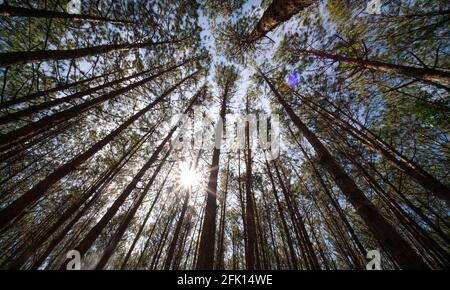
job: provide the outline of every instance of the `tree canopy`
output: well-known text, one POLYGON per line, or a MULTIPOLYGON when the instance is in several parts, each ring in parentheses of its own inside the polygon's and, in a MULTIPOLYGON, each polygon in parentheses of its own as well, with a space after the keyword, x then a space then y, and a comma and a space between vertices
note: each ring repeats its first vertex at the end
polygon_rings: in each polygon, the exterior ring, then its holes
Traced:
POLYGON ((81 1, 80 11, 70 11, 67 0, 8 0, 0 4, 0 264, 2 269, 64 269, 72 267, 66 253, 76 250, 81 256, 81 269, 292 269, 299 270, 366 269, 369 251, 379 250, 382 269, 448 269, 450 265, 450 123, 450 6, 447 0, 381 1, 381 14, 367 10, 367 1, 227 0, 153 0, 81 1))

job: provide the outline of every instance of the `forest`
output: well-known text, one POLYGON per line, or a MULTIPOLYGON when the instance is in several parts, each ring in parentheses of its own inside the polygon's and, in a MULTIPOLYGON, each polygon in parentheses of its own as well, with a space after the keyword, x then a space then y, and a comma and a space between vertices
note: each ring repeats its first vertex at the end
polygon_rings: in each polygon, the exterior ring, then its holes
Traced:
POLYGON ((0 269, 42 270, 46 269, 184 270, 281 270, 450 269, 450 1, 441 0, 154 0, 2 0, 0 10, 0 269))

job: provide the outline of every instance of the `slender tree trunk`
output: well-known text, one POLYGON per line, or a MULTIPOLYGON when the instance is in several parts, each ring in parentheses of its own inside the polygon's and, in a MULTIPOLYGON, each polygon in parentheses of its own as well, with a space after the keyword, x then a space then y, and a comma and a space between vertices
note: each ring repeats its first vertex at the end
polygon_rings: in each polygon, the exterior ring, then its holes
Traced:
MULTIPOLYGON (((252 191, 252 154, 250 142, 249 121, 245 121, 245 133, 246 155, 245 153, 246 167, 245 183, 246 191, 246 210, 247 250, 245 253, 246 259, 246 270, 252 270, 257 269, 257 264, 255 263, 255 259, 258 255, 257 246, 257 239, 256 235, 255 216, 254 203, 252 191)), ((248 98, 247 96, 246 108, 247 114, 249 114, 248 105, 248 98)))
POLYGON ((313 50, 300 50, 300 53, 305 54, 312 55, 316 57, 353 64, 359 67, 366 68, 374 71, 397 75, 401 75, 424 81, 428 81, 444 85, 450 84, 450 72, 440 70, 431 68, 422 68, 399 65, 387 63, 379 61, 348 57, 329 53, 323 51, 313 50))
MULTIPOLYGON (((205 213, 198 252, 197 270, 213 270, 214 264, 216 225, 217 205, 217 192, 220 152, 221 152, 220 148, 223 132, 221 131, 215 137, 218 142, 219 148, 213 148, 213 154, 212 163, 210 167, 207 189, 207 200, 205 209, 205 213)), ((226 117, 226 113, 229 90, 233 84, 230 76, 227 76, 227 79, 224 88, 220 113, 220 118, 217 124, 222 124, 225 129, 226 117)))
POLYGON ((288 114, 290 118, 298 129, 313 147, 318 157, 318 161, 333 177, 337 185, 357 211, 366 224, 373 233, 380 244, 387 253, 391 255, 400 266, 405 269, 424 269, 428 268, 410 245, 396 231, 384 218, 377 209, 357 186, 355 183, 339 165, 319 139, 306 126, 295 113, 292 108, 282 97, 268 78, 263 73, 262 75, 276 97, 288 114))
POLYGON ((238 176, 237 180, 238 184, 238 194, 239 202, 241 210, 241 216, 243 227, 243 233, 244 251, 244 256, 247 254, 245 254, 248 250, 247 228, 247 224, 245 216, 246 216, 245 201, 242 190, 241 173, 241 166, 240 149, 238 152, 238 176))
MULTIPOLYGON (((189 199, 191 195, 192 189, 191 185, 189 188, 185 190, 184 195, 184 199, 181 212, 173 235, 172 240, 167 251, 166 258, 163 268, 165 270, 169 270, 173 263, 174 256, 180 233, 184 222, 185 216, 188 206, 189 199)), ((195 172, 197 169, 198 163, 200 156, 203 151, 199 150, 195 163, 192 170, 195 172)))
MULTIPOLYGON (((181 261, 181 256, 180 259, 180 269, 185 270, 187 269, 187 266, 189 261, 191 257, 191 252, 193 251, 194 245, 197 239, 194 238, 196 233, 200 226, 203 215, 203 209, 201 209, 200 213, 199 218, 196 219, 195 223, 192 228, 192 234, 190 237, 189 245, 186 254, 184 258, 184 262, 182 264, 181 261)), ((191 212, 188 218, 192 221, 195 217, 195 213, 191 212)), ((194 209, 197 205, 197 193, 196 195, 194 206, 194 209)), ((192 263, 192 268, 196 267, 195 266, 195 262, 192 263)), ((195 260, 195 254, 193 258, 192 260, 195 260)), ((194 249, 194 253, 196 252, 194 249)))
MULTIPOLYGON (((150 244, 151 240, 151 239, 156 228, 159 224, 161 220, 165 207, 168 201, 168 198, 166 198, 163 204, 159 214, 154 223, 150 232, 147 236, 147 238, 144 246, 138 258, 135 266, 134 269, 140 269, 141 266, 143 262, 142 262, 146 252, 150 244)), ((172 192, 173 187, 172 185, 168 191, 168 192, 172 192)))
MULTIPOLYGON (((266 232, 263 231, 262 226, 261 216, 257 204, 255 204, 255 220, 257 231, 257 249, 258 255, 256 261, 257 269, 269 269, 270 261, 270 257, 267 252, 267 244, 268 246, 266 232)), ((256 199, 253 196, 254 200, 256 199)))
MULTIPOLYGON (((194 239, 195 241, 194 253, 194 258, 192 259, 191 268, 195 268, 197 264, 198 256, 198 251, 200 243, 201 233, 202 224, 200 222, 199 224, 199 234, 198 234, 196 239, 194 239)), ((206 209, 204 208, 202 208, 201 213, 199 218, 199 222, 203 220, 204 220, 205 213, 206 209)))
POLYGON ((28 51, 10 52, 0 53, 0 66, 7 66, 11 65, 52 60, 75 59, 83 57, 108 53, 114 51, 120 51, 141 48, 150 48, 155 46, 182 42, 185 39, 180 39, 178 40, 174 40, 155 42, 132 43, 112 44, 102 45, 84 48, 65 50, 44 50, 28 51))
POLYGON ((183 253, 186 248, 188 237, 190 232, 192 228, 192 214, 188 214, 184 232, 182 236, 178 250, 174 258, 173 267, 172 265, 173 270, 179 270, 180 268, 182 258, 184 253, 183 253))
POLYGON ((315 0, 273 0, 269 6, 264 12, 262 16, 251 33, 245 38, 245 43, 252 43, 263 37, 278 26, 287 21, 296 14, 297 14, 315 2, 315 0))
POLYGON ((179 203, 177 199, 176 206, 173 206, 172 212, 170 216, 168 218, 165 226, 159 240, 154 254, 151 261, 149 269, 154 271, 157 267, 162 250, 163 249, 166 242, 168 235, 170 227, 171 229, 172 224, 177 212, 179 203))
POLYGON ((235 270, 238 268, 238 254, 237 250, 236 239, 235 230, 232 230, 232 269, 235 270))
POLYGON ((76 20, 83 21, 87 21, 97 23, 106 22, 118 24, 136 24, 135 22, 128 20, 112 19, 105 17, 91 15, 81 14, 73 14, 65 12, 42 10, 44 9, 35 9, 31 8, 16 7, 5 4, 0 4, 0 16, 12 17, 16 16, 36 18, 54 18, 76 20))
MULTIPOLYGON (((306 158, 310 164, 322 188, 329 199, 332 205, 336 210, 344 223, 346 225, 347 229, 360 252, 363 257, 366 257, 366 251, 364 247, 357 236, 344 213, 343 213, 341 208, 331 193, 324 180, 322 176, 309 156, 309 155, 300 143, 295 135, 289 126, 289 130, 293 136, 295 141, 306 158)), ((300 176, 294 168, 296 174, 300 179, 300 176)), ((306 189, 306 184, 305 187, 306 189)))
POLYGON ((221 270, 225 269, 224 268, 224 257, 225 249, 224 245, 225 235, 225 224, 226 224, 225 220, 226 216, 225 217, 226 212, 227 200, 228 187, 229 179, 230 161, 230 157, 228 157, 227 166, 227 171, 225 179, 225 188, 223 191, 222 201, 221 214, 220 223, 220 227, 219 232, 220 230, 218 245, 217 261, 217 265, 216 269, 221 270))
POLYGON ((178 243, 179 236, 186 212, 190 195, 190 189, 184 193, 184 199, 181 211, 173 236, 172 240, 167 251, 167 255, 163 268, 165 270, 169 270, 171 267, 176 247, 178 243))
POLYGON ((323 262, 323 264, 325 268, 325 270, 330 270, 330 266, 329 265, 323 249, 321 244, 316 234, 314 229, 315 227, 309 216, 305 210, 303 210, 305 213, 306 220, 309 225, 310 228, 313 236, 318 248, 319 254, 323 262))
POLYGON ((271 240, 272 251, 273 251, 275 259, 276 265, 276 269, 279 270, 281 269, 281 265, 277 247, 276 248, 275 239, 273 228, 273 224, 270 213, 270 209, 266 200, 266 193, 263 186, 261 186, 262 198, 266 215, 267 222, 269 229, 271 240))
POLYGON ((276 175, 280 184, 288 209, 294 228, 302 253, 303 258, 308 269, 315 269, 320 268, 317 259, 314 253, 311 244, 310 239, 305 229, 303 220, 299 214, 300 212, 296 205, 295 200, 284 182, 279 169, 276 162, 273 163, 276 175))
POLYGON ((214 256, 216 225, 216 220, 217 206, 216 202, 217 196, 217 181, 219 165, 220 149, 215 148, 213 151, 212 165, 210 167, 210 174, 207 189, 207 201, 205 211, 205 213, 198 252, 197 270, 212 270, 214 265, 214 256))

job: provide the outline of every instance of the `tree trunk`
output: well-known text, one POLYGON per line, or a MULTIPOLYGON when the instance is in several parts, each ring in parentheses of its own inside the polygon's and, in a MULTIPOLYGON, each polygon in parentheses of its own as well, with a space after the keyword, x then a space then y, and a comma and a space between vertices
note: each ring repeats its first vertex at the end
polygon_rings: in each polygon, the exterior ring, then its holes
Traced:
POLYGON ((227 202, 228 185, 229 181, 230 161, 230 157, 228 157, 227 166, 227 171, 225 179, 225 188, 223 192, 222 201, 221 211, 220 226, 220 231, 218 244, 217 263, 216 269, 220 270, 224 270, 224 256, 225 250, 224 246, 225 234, 225 218, 227 202))
POLYGON ((23 64, 33 62, 39 62, 53 60, 74 59, 84 57, 108 53, 114 51, 120 51, 141 48, 150 48, 155 46, 176 43, 183 41, 185 39, 181 39, 177 40, 174 40, 155 42, 131 43, 113 44, 102 45, 84 48, 64 50, 44 50, 28 51, 10 52, 0 53, 0 66, 6 66, 18 64, 23 64))
POLYGON ((198 253, 197 270, 212 270, 214 265, 214 256, 216 225, 216 220, 217 206, 216 202, 217 186, 217 181, 219 165, 220 149, 213 149, 213 155, 212 164, 210 167, 210 174, 207 187, 207 200, 200 242, 198 253))
POLYGON ((276 162, 273 163, 275 172, 285 199, 292 222, 295 233, 302 252, 302 256, 305 262, 306 267, 310 270, 319 268, 318 262, 314 252, 313 251, 309 237, 304 226, 303 220, 299 214, 300 212, 295 203, 295 201, 292 195, 286 186, 281 175, 276 162))
MULTIPOLYGON (((212 163, 210 167, 210 174, 208 179, 207 192, 207 200, 205 209, 205 213, 198 252, 197 270, 212 270, 214 266, 215 242, 216 228, 217 200, 217 186, 219 167, 220 147, 221 141, 219 143, 219 148, 213 148, 213 154, 212 163)), ((225 129, 227 103, 229 90, 232 85, 232 81, 229 76, 228 76, 225 84, 220 113, 220 117, 225 129)), ((219 138, 220 141, 222 140, 223 132, 221 131, 215 138, 219 138)))
POLYGON ((168 218, 165 226, 158 242, 158 244, 152 258, 150 265, 149 270, 155 270, 157 266, 162 250, 163 249, 167 239, 169 231, 170 228, 178 210, 179 203, 177 199, 176 205, 174 206, 173 207, 171 215, 168 218))
POLYGON ((188 190, 188 191, 184 193, 184 199, 180 215, 174 232, 172 240, 167 251, 167 255, 163 268, 165 270, 169 270, 171 267, 176 247, 178 242, 179 236, 184 219, 188 205, 188 203, 190 195, 190 190, 188 190))
POLYGON ((238 176, 237 180, 238 184, 238 193, 239 203, 241 210, 241 216, 243 227, 243 232, 244 252, 244 256, 246 255, 245 254, 248 250, 247 228, 247 224, 245 216, 246 216, 245 201, 242 190, 241 173, 241 166, 240 149, 238 152, 238 176))
MULTIPOLYGON (((295 141, 306 158, 310 164, 322 188, 329 199, 332 205, 338 213, 338 214, 346 226, 348 231, 356 245, 362 256, 365 257, 367 252, 354 231, 347 218, 343 212, 339 204, 335 199, 326 184, 322 176, 309 156, 309 155, 300 143, 289 126, 289 130, 293 136, 295 141)), ((296 174, 300 179, 300 176, 294 168, 296 174)))
POLYGON ((9 17, 17 16, 35 18, 51 18, 68 19, 73 20, 94 22, 95 23, 106 22, 118 24, 136 24, 135 22, 128 20, 110 19, 110 18, 98 16, 81 14, 73 14, 65 12, 54 11, 50 11, 41 9, 34 9, 19 7, 10 6, 6 4, 0 4, 0 16, 4 16, 9 17))
MULTIPOLYGON (((255 263, 255 259, 258 255, 257 246, 256 241, 257 243, 255 220, 255 216, 254 203, 252 191, 252 152, 250 146, 250 140, 249 123, 250 122, 246 121, 245 126, 245 133, 246 155, 245 153, 246 167, 245 183, 246 191, 246 209, 247 251, 245 252, 246 264, 246 270, 254 270, 256 265, 255 263)), ((246 108, 247 114, 249 114, 248 105, 248 98, 247 96, 246 108)))
POLYGON ((269 6, 264 12, 262 16, 251 33, 245 38, 245 43, 252 43, 258 40, 274 29, 278 26, 287 21, 296 14, 297 14, 315 2, 317 0, 273 0, 269 6))
MULTIPOLYGON (((149 246, 154 232, 156 229, 157 225, 159 225, 163 213, 167 203, 168 203, 168 198, 166 198, 163 203, 162 207, 158 216, 155 221, 150 232, 147 236, 147 238, 144 246, 138 258, 135 267, 132 269, 139 269, 142 263, 142 261, 149 246)), ((167 192, 171 192, 173 188, 173 186, 171 186, 167 192)))
POLYGON ((300 53, 311 55, 321 58, 353 64, 359 67, 365 68, 376 71, 396 75, 401 75, 424 81, 428 81, 444 85, 450 84, 450 72, 440 70, 431 68, 421 68, 392 64, 379 61, 348 57, 315 50, 300 50, 300 53))
POLYGON ((266 193, 264 189, 264 186, 261 186, 261 194, 264 205, 264 210, 266 214, 267 224, 268 224, 271 240, 272 251, 273 251, 275 259, 276 265, 276 269, 279 270, 281 269, 281 265, 277 247, 276 248, 275 242, 275 238, 273 228, 273 224, 270 213, 270 209, 266 200, 266 193))

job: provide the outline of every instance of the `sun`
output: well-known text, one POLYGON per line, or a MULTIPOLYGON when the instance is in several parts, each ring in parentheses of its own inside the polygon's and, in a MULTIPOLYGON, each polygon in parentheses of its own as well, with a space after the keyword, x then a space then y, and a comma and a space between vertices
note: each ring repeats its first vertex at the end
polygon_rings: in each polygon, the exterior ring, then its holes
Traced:
POLYGON ((182 163, 179 169, 178 180, 181 186, 185 188, 191 188, 199 184, 200 182, 200 176, 199 172, 196 171, 191 168, 188 164, 184 163, 182 163))

